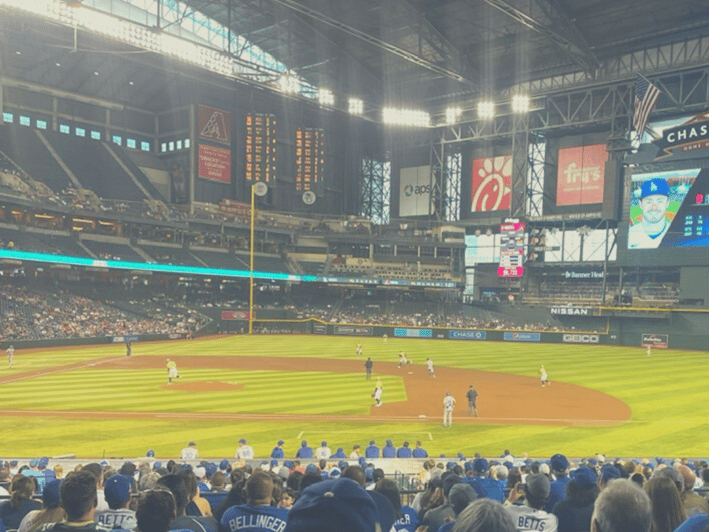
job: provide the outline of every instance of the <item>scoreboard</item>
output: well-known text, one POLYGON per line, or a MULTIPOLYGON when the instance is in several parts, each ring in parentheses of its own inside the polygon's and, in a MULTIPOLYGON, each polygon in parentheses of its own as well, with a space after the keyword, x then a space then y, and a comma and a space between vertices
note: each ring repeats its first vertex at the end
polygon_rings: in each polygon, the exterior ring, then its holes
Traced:
POLYGON ((524 256, 524 243, 525 223, 511 220, 500 225, 501 238, 500 253, 500 262, 498 268, 498 276, 507 278, 522 277, 524 270, 523 264, 524 256))

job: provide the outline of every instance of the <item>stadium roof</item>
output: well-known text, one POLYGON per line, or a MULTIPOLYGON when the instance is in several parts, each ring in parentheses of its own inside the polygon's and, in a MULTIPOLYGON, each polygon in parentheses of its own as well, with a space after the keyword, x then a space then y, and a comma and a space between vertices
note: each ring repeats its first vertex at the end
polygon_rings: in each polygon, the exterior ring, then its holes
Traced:
MULTIPOLYGON (((160 0, 166 4, 183 6, 183 18, 198 13, 225 26, 267 53, 285 68, 316 87, 328 88, 338 94, 359 97, 372 106, 422 107, 435 112, 463 100, 501 94, 529 81, 582 72, 586 81, 603 81, 603 64, 630 52, 709 35, 709 4, 701 0, 418 0, 357 1, 305 0, 187 0, 181 5, 175 0, 160 0)), ((63 90, 130 104, 148 110, 166 109, 190 102, 189 83, 207 81, 228 87, 234 82, 219 75, 204 75, 196 68, 106 38, 37 19, 4 6, 0 24, 0 73, 5 77, 50 86, 63 90)), ((102 9, 100 1, 84 0, 83 4, 102 9)), ((145 1, 146 10, 161 2, 145 1)))

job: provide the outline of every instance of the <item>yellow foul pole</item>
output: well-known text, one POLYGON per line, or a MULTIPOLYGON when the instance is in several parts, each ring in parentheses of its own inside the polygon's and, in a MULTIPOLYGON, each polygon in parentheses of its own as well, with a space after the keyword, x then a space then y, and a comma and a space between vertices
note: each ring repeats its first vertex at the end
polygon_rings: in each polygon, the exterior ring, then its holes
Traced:
POLYGON ((254 244, 255 222, 255 189, 252 183, 251 190, 251 209, 250 232, 250 265, 249 288, 250 295, 249 302, 249 324, 248 333, 253 334, 253 319, 254 313, 253 309, 254 297, 254 279, 253 275, 254 271, 254 244))

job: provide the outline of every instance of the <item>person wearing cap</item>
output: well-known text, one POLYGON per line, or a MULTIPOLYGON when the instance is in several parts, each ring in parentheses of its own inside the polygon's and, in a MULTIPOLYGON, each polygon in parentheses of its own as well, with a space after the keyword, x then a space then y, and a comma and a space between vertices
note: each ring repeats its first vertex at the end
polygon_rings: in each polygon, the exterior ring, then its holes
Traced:
POLYGON ((331 450, 328 446, 326 441, 322 441, 321 446, 315 449, 315 459, 324 459, 326 460, 330 458, 332 454, 331 450))
POLYGON ((382 457, 385 458, 395 458, 396 456, 396 448, 393 444, 392 440, 387 438, 385 446, 382 450, 382 457))
POLYGON ((360 457, 360 449, 361 449, 360 445, 356 444, 353 447, 352 451, 349 456, 349 459, 358 460, 360 457))
POLYGON ((600 491, 597 482, 597 475, 595 469, 583 466, 574 470, 569 474, 570 480, 566 485, 565 498, 556 503, 552 512, 557 516, 559 532, 580 532, 587 531, 590 523, 595 501, 600 491))
POLYGON ((472 472, 472 476, 467 476, 462 479, 473 487, 478 495, 485 494, 485 497, 495 500, 501 503, 504 499, 504 484, 486 475, 489 470, 489 462, 484 458, 476 458, 467 469, 472 472))
POLYGON ((254 451, 252 447, 247 444, 247 439, 241 438, 238 443, 238 447, 235 452, 234 459, 249 460, 254 458, 254 451))
MULTIPOLYGON (((472 503, 477 499, 477 495, 474 489, 469 485, 461 482, 453 485, 450 490, 448 497, 453 511, 455 515, 455 519, 472 503)), ((443 524, 439 529, 439 532, 451 532, 455 526, 457 520, 453 520, 443 524)))
POLYGON ((371 532, 378 529, 382 529, 380 521, 378 508, 371 496, 356 482, 348 478, 341 478, 322 481, 310 486, 303 491, 289 512, 284 532, 371 532))
POLYGON ((333 459, 342 459, 347 458, 347 456, 344 451, 344 447, 338 447, 336 452, 331 455, 330 458, 333 459))
POLYGON ((399 458, 411 458, 412 456, 412 450, 408 441, 404 441, 402 447, 399 447, 396 452, 396 457, 399 458))
POLYGON ((428 458, 428 454, 426 450, 422 447, 422 443, 421 441, 417 441, 415 447, 412 452, 412 457, 415 458, 428 458))
POLYGON ((451 392, 447 392, 443 400, 444 409, 443 420, 443 427, 452 427, 452 419, 453 411, 456 401, 454 397, 449 393, 451 392))
POLYGON ((367 360, 364 364, 366 376, 366 380, 370 380, 371 378, 372 370, 373 366, 373 362, 369 356, 367 360))
POLYGON ((275 459, 282 459, 286 456, 285 455, 283 447, 285 442, 282 440, 278 440, 277 445, 277 446, 273 448, 271 454, 270 453, 270 458, 275 459))
POLYGON ((548 379, 548 375, 544 365, 541 365, 540 369, 538 370, 539 376, 540 374, 541 387, 545 387, 548 383, 550 386, 550 383, 548 379))
POLYGON ((472 384, 471 384, 468 391, 467 391, 466 395, 468 402, 468 416, 470 416, 474 413, 475 417, 478 417, 478 414, 476 405, 476 401, 478 396, 478 392, 477 392, 472 384))
POLYGON ((187 447, 182 449, 180 455, 180 460, 194 460, 198 458, 199 454, 197 447, 194 441, 189 442, 187 447))
POLYGON ((555 479, 551 483, 551 490, 550 495, 544 508, 545 511, 552 512, 555 504, 564 498, 567 483, 571 480, 568 475, 569 463, 567 458, 561 454, 555 454, 550 459, 549 463, 551 472, 555 479))
POLYGON ((247 500, 246 504, 233 506, 226 510, 222 516, 219 527, 219 532, 234 532, 238 531, 259 532, 276 532, 285 530, 288 509, 272 506, 274 485, 271 475, 261 471, 256 471, 248 480, 245 487, 245 492, 247 500))
POLYGON ((365 457, 368 458, 379 458, 380 456, 380 451, 379 447, 375 445, 375 440, 370 440, 369 442, 369 446, 365 448, 365 457))
POLYGON ((14 346, 11 344, 6 351, 7 355, 8 363, 8 367, 12 368, 13 361, 14 357, 14 346))
POLYGON ((167 367, 168 380, 168 384, 171 384, 173 378, 178 378, 180 377, 178 373, 176 362, 170 359, 167 359, 166 367, 167 367))
POLYGON ((302 440, 301 444, 301 448, 296 452, 296 458, 305 459, 313 459, 313 450, 308 444, 306 440, 302 440))
POLYGON ((381 380, 377 380, 374 391, 372 394, 372 398, 376 399, 375 400, 375 407, 379 407, 383 404, 381 400, 383 393, 383 386, 381 380))
POLYGON ((622 475, 620 470, 613 464, 608 463, 602 466, 600 470, 600 474, 598 480, 599 489, 603 490, 606 488, 610 481, 621 478, 622 475))
POLYGON ((131 498, 132 485, 133 483, 131 478, 124 475, 119 474, 109 477, 104 484, 104 497, 109 506, 108 510, 96 511, 94 518, 97 524, 110 528, 114 528, 128 530, 133 530, 137 527, 137 523, 134 511, 127 508, 131 498))
POLYGON ((556 516, 543 510, 545 504, 550 493, 550 480, 545 474, 534 474, 528 476, 524 484, 519 483, 511 490, 508 498, 504 505, 519 532, 534 531, 556 532, 558 527, 558 521, 556 516), (524 495, 524 505, 513 504, 524 495))
POLYGON ((640 191, 639 205, 642 210, 642 219, 630 227, 628 231, 628 249, 652 249, 658 247, 669 228, 670 224, 666 214, 669 203, 670 190, 666 180, 659 178, 643 181, 640 191))

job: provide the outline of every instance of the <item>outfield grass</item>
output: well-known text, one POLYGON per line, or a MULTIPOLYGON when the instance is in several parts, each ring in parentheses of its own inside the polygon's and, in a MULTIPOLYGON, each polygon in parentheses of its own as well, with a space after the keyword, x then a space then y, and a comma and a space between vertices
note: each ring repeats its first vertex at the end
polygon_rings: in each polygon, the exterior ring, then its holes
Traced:
MULTIPOLYGON (((20 417, 0 416, 0 428, 7 436, 0 444, 0 456, 31 456, 75 453, 80 457, 139 457, 152 447, 159 457, 176 457, 189 440, 197 441, 202 457, 232 457, 239 438, 246 437, 258 455, 267 455, 278 439, 286 440, 286 455, 293 456, 302 438, 317 446, 322 439, 349 452, 355 442, 364 446, 372 437, 382 444, 389 437, 398 445, 404 440, 421 440, 432 455, 479 452, 496 457, 507 447, 515 454, 546 457, 559 451, 571 456, 584 456, 599 452, 612 456, 709 456, 705 441, 709 415, 704 382, 689 378, 701 369, 707 356, 706 352, 657 350, 648 358, 642 348, 403 339, 360 338, 270 335, 161 343, 134 344, 133 355, 181 356, 300 357, 355 359, 355 344, 362 343, 365 356, 377 361, 395 362, 401 349, 418 365, 430 356, 437 365, 538 377, 536 371, 544 363, 552 381, 564 381, 610 394, 629 404, 633 415, 628 422, 612 427, 475 424, 455 424, 445 431, 437 420, 401 423, 383 422, 323 422, 299 420, 298 414, 366 415, 371 405, 371 384, 360 374, 332 374, 324 367, 318 372, 239 371, 210 369, 182 371, 182 381, 218 381, 244 385, 242 390, 199 392, 165 390, 165 369, 107 370, 90 367, 54 373, 54 367, 100 358, 125 356, 123 345, 16 353, 14 368, 0 368, 0 378, 47 369, 47 374, 2 384, 3 410, 29 411, 20 417), (116 412, 165 412, 166 419, 94 419, 58 418, 41 415, 44 410, 116 412), (180 420, 179 412, 230 413, 283 413, 293 417, 287 421, 231 421, 203 419, 180 420)), ((397 376, 383 375, 387 401, 401 401, 407 396, 402 381, 397 376)))

